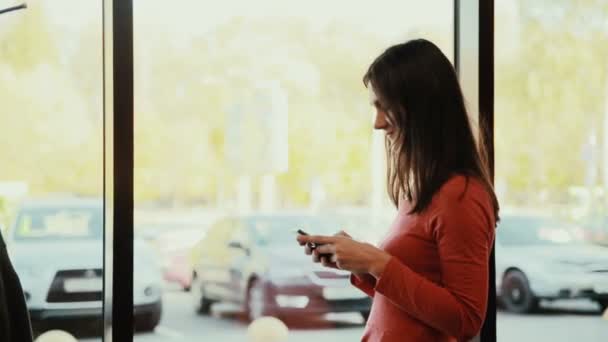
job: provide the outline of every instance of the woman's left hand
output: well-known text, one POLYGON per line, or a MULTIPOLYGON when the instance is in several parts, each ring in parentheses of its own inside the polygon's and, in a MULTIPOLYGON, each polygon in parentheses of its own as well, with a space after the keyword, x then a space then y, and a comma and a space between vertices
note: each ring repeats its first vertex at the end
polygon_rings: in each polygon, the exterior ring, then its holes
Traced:
POLYGON ((380 276, 391 257, 388 253, 368 243, 361 243, 349 237, 343 236, 327 236, 299 235, 297 239, 300 245, 304 245, 308 243, 313 243, 317 245, 313 252, 313 261, 318 262, 322 262, 323 264, 332 262, 336 264, 338 268, 357 274, 369 273, 376 277, 380 276), (318 257, 322 254, 331 254, 333 258, 329 261, 324 258, 318 257))

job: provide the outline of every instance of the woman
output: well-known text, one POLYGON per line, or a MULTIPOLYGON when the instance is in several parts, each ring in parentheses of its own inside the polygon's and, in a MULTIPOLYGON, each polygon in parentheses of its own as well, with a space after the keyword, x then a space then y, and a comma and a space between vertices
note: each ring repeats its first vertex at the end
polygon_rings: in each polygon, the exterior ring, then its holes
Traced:
POLYGON ((388 191, 398 213, 388 235, 379 247, 356 241, 343 232, 333 236, 299 236, 298 241, 315 261, 326 266, 350 271, 352 284, 374 298, 371 312, 362 341, 467 341, 477 335, 483 323, 487 304, 489 260, 499 208, 491 183, 487 166, 477 146, 454 69, 449 61, 433 43, 420 39, 390 47, 373 62, 364 77, 364 84, 369 89, 371 101, 376 110, 375 129, 385 130, 388 159, 388 191), (314 250, 310 248, 310 242, 318 245, 314 250))

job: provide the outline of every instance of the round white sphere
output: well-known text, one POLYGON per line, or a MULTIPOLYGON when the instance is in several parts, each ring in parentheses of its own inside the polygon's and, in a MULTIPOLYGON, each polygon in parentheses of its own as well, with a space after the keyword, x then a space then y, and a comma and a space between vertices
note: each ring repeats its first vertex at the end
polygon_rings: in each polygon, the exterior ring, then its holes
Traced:
POLYGON ((44 333, 38 337, 35 341, 36 342, 78 342, 76 338, 72 335, 64 331, 58 330, 52 330, 44 333))
POLYGON ((288 335, 288 327, 280 320, 273 317, 262 317, 252 321, 248 328, 248 337, 250 342, 282 342, 287 341, 288 335))

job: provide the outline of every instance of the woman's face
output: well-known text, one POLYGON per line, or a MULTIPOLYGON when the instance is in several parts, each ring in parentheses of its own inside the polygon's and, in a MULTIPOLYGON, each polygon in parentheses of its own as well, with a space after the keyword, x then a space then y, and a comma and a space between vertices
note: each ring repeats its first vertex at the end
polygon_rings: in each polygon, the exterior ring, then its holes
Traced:
POLYGON ((372 86, 368 86, 370 104, 376 109, 376 114, 374 124, 374 129, 380 130, 384 130, 388 138, 392 141, 395 137, 397 128, 391 120, 391 117, 387 108, 379 99, 372 86))

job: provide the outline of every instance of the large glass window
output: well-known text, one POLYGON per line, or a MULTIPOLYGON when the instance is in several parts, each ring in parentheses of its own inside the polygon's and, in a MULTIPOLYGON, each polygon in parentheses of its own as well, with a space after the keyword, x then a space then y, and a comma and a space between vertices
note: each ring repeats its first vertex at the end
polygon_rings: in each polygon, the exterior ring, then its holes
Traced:
POLYGON ((497 232, 497 285, 502 308, 498 320, 498 340, 513 341, 599 341, 608 339, 608 331, 600 316, 608 305, 608 224, 607 216, 608 164, 608 48, 607 1, 506 1, 496 1, 496 99, 495 110, 496 186, 503 209, 502 220, 497 232))
POLYGON ((313 338, 319 341, 355 340, 361 336, 370 301, 348 284, 347 274, 315 268, 295 242, 295 229, 323 233, 344 229, 359 238, 376 243, 387 229, 393 214, 385 191, 383 137, 372 132, 372 111, 361 79, 367 67, 387 46, 416 37, 431 39, 451 58, 453 49, 453 1, 277 1, 180 1, 178 6, 168 6, 165 1, 135 1, 135 152, 136 240, 156 250, 157 268, 145 269, 135 261, 135 305, 151 309, 140 317, 144 331, 135 338, 142 341, 165 340, 169 338, 245 340, 248 320, 263 315, 277 316, 291 328, 290 342, 313 338), (162 297, 145 296, 145 289, 162 287, 162 297))
MULTIPOLYGON (((40 0, 28 1, 28 9, 0 14, 0 142, 0 221, 10 256, 22 283, 36 335, 49 330, 62 329, 78 336, 93 337, 101 335, 102 293, 102 208, 103 175, 102 36, 102 1, 40 0)), ((1 1, 0 9, 20 4, 16 1, 1 1)))

